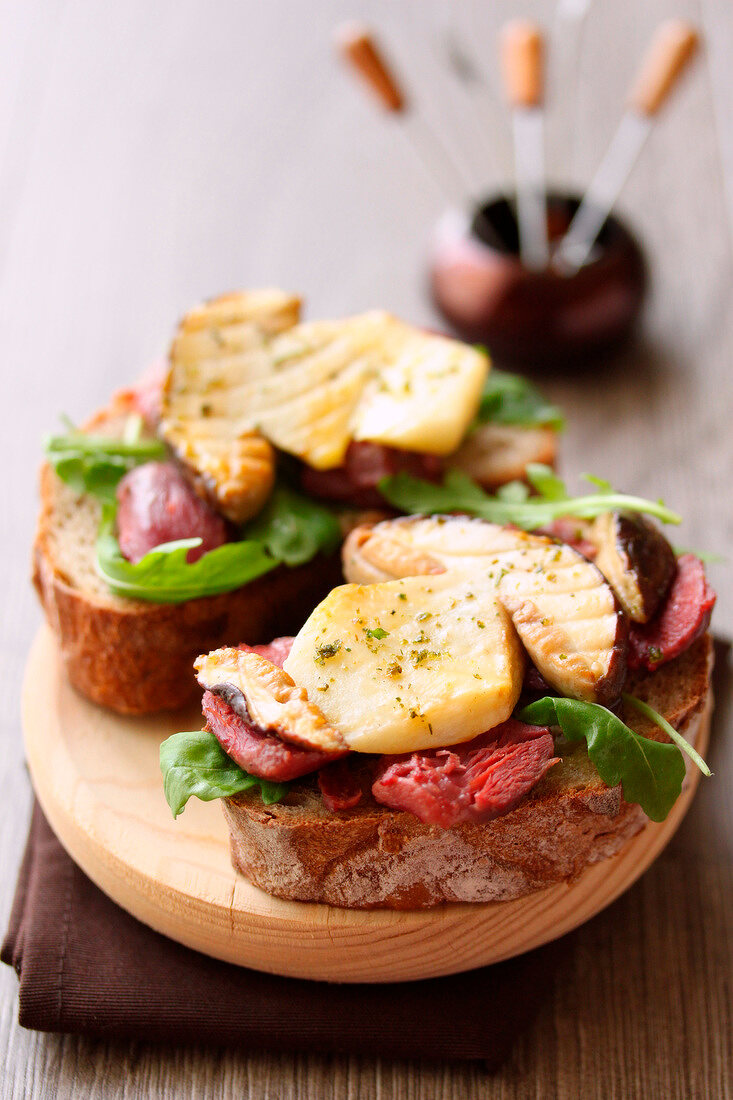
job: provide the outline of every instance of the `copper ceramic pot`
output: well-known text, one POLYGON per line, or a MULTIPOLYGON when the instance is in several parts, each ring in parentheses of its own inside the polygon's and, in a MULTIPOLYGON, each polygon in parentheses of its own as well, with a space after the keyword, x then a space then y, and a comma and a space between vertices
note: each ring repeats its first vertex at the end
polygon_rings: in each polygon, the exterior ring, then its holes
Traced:
MULTIPOLYGON (((504 196, 493 199, 469 214, 449 210, 437 226, 430 264, 431 290, 438 308, 464 339, 485 343, 496 359, 532 367, 577 365, 595 354, 620 344, 627 338, 639 314, 647 283, 646 266, 638 241, 616 217, 608 217, 588 262, 575 274, 567 276, 551 267, 541 272, 527 270, 519 260, 518 237, 513 201, 504 196)), ((579 204, 578 197, 550 194, 547 202, 550 241, 561 238, 579 204)))

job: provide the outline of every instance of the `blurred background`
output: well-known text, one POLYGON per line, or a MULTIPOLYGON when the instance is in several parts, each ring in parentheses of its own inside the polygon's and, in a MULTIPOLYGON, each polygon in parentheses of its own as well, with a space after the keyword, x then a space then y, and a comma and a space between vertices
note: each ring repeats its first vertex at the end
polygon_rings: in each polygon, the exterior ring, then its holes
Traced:
MULTIPOLYGON (((275 284, 303 293, 310 317, 346 314, 381 305, 415 322, 438 322, 425 291, 425 259, 433 227, 447 199, 415 154, 400 121, 376 107, 334 54, 333 28, 348 17, 372 24, 425 122, 438 134, 478 196, 511 185, 513 168, 510 115, 501 93, 497 36, 502 21, 517 14, 537 18, 548 34, 547 162, 549 179, 583 190, 611 138, 642 53, 659 21, 671 15, 692 19, 704 37, 704 50, 664 110, 623 192, 619 209, 642 239, 653 274, 641 341, 629 370, 598 363, 578 381, 548 375, 545 388, 569 410, 570 426, 563 453, 568 473, 590 466, 630 490, 659 493, 683 510, 694 538, 710 543, 710 519, 702 505, 727 489, 725 467, 694 443, 677 464, 693 406, 705 437, 728 431, 732 399, 728 384, 731 290, 730 181, 733 168, 729 65, 733 41, 730 6, 715 0, 656 0, 638 6, 592 2, 582 23, 567 16, 578 3, 394 0, 201 4, 200 0, 98 5, 84 0, 31 0, 7 7, 1 46, 0 260, 2 267, 3 386, 12 422, 10 464, 24 473, 4 487, 18 537, 30 538, 32 482, 41 440, 62 411, 81 419, 164 350, 177 319, 195 301, 231 288, 275 284), (638 440, 655 439, 640 469, 638 440), (618 447, 620 420, 627 445, 618 447)), ((12 599, 30 600, 21 584, 12 599)))
MULTIPOLYGON (((60 412, 81 421, 164 352, 176 322, 194 301, 234 288, 277 285, 304 294, 307 317, 337 316, 382 306, 413 322, 442 326, 426 291, 426 261, 433 229, 448 201, 405 137, 399 121, 376 108, 334 53, 333 29, 345 19, 361 19, 373 26, 408 91, 479 197, 512 186, 511 116, 500 92, 497 37, 502 22, 519 15, 538 19, 548 34, 547 164, 549 180, 583 191, 613 134, 642 52, 660 21, 674 15, 696 23, 703 41, 701 54, 657 122, 621 197, 618 210, 642 240, 652 276, 640 337, 619 356, 602 358, 574 376, 557 369, 534 377, 568 415, 560 465, 572 487, 583 470, 609 477, 618 488, 663 499, 686 517, 677 544, 728 554, 733 543, 731 498, 733 397, 732 235, 733 191, 733 12, 726 0, 595 0, 571 32, 573 0, 350 0, 266 0, 127 0, 118 4, 78 0, 17 0, 0 3, 0 312, 3 399, 2 556, 4 630, 0 650, 8 703, 1 723, 5 745, 0 778, 13 795, 0 810, 3 920, 26 829, 29 792, 23 769, 16 698, 26 651, 40 617, 27 577, 42 436, 57 427, 60 412)), ((710 574, 718 592, 717 631, 733 631, 733 594, 728 567, 715 565, 710 574)), ((8 1029, 13 1007, 14 977, 0 973, 8 1029)), ((470 194, 458 191, 450 197, 460 206, 470 194)))

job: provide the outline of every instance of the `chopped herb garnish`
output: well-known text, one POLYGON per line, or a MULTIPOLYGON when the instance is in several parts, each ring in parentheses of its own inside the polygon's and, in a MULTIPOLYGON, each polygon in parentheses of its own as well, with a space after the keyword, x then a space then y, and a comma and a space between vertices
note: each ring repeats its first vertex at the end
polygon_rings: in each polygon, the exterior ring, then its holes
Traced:
POLYGON ((317 646, 315 651, 314 658, 315 663, 322 666, 326 660, 335 656, 340 650, 342 646, 341 641, 337 639, 329 643, 324 643, 317 646))
POLYGON ((377 640, 381 640, 388 636, 389 632, 385 630, 380 626, 373 629, 369 628, 364 628, 364 633, 370 638, 377 640))

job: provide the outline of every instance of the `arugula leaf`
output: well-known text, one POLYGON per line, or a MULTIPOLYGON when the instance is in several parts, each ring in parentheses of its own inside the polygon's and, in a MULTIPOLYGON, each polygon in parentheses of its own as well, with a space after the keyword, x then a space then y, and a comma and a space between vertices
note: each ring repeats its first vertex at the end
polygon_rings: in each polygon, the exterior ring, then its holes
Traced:
POLYGON ((71 426, 67 434, 48 437, 45 442, 45 453, 58 476, 78 494, 89 493, 106 503, 114 500, 116 486, 127 471, 137 465, 165 457, 166 451, 164 444, 156 438, 140 438, 141 418, 137 416, 130 416, 125 425, 122 438, 90 435, 71 426))
POLYGON ((708 777, 712 775, 710 769, 704 760, 695 749, 666 719, 647 703, 628 693, 622 693, 622 699, 627 703, 661 728, 680 749, 688 755, 704 775, 708 777))
POLYGON ((180 732, 164 740, 160 747, 160 763, 166 799, 175 818, 182 812, 189 798, 194 796, 204 801, 230 796, 258 786, 264 804, 271 804, 282 800, 288 792, 288 784, 269 781, 251 775, 238 766, 223 750, 213 733, 207 731, 180 732))
POLYGON ((460 470, 449 469, 442 486, 416 478, 403 471, 379 481, 379 490, 388 502, 403 512, 424 514, 464 512, 501 525, 513 524, 528 531, 542 527, 557 518, 570 516, 589 520, 605 512, 617 510, 646 513, 666 523, 679 524, 682 518, 663 504, 612 491, 607 482, 602 482, 598 493, 574 498, 568 496, 564 483, 548 466, 530 463, 527 468, 527 479, 537 492, 536 496, 523 498, 522 491, 516 493, 505 486, 501 494, 490 495, 460 470))
POLYGON ((341 531, 335 515, 326 507, 282 484, 278 484, 262 512, 243 531, 245 538, 258 541, 276 559, 291 567, 310 561, 320 550, 327 553, 336 549, 341 541, 341 531))
POLYGON ((638 803, 650 819, 658 822, 664 820, 680 793, 685 774, 684 761, 678 745, 657 742, 635 733, 610 711, 598 704, 563 698, 545 697, 522 709, 517 717, 530 724, 559 726, 565 736, 571 741, 586 740, 589 755, 604 783, 611 787, 621 783, 625 800, 638 803))
POLYGON ((675 546, 673 548, 675 556, 679 557, 685 554, 692 554, 698 558, 705 564, 718 564, 727 563, 727 557, 717 552, 685 548, 675 546))
POLYGON ((538 426, 550 427, 557 431, 564 431, 565 423, 563 415, 558 407, 547 402, 537 388, 522 376, 491 367, 486 380, 477 417, 479 423, 490 421, 494 423, 527 427, 538 426))
POLYGON ((282 563, 292 567, 311 560, 319 551, 330 552, 339 544, 341 536, 337 520, 329 510, 281 484, 275 490, 263 514, 245 528, 243 540, 227 543, 210 551, 191 564, 186 559, 188 550, 201 544, 200 538, 178 540, 155 547, 136 563, 131 563, 122 555, 114 530, 116 508, 114 502, 105 503, 96 550, 97 572, 115 594, 128 598, 161 603, 178 603, 192 599, 231 591, 267 573, 282 563))
POLYGON ((272 570, 279 564, 278 559, 271 557, 261 543, 251 540, 226 543, 210 551, 193 563, 186 562, 187 550, 201 544, 201 538, 184 539, 163 544, 151 550, 137 563, 130 562, 123 556, 113 531, 115 511, 114 505, 105 505, 96 548, 96 570, 115 595, 158 603, 176 603, 233 590, 272 570))

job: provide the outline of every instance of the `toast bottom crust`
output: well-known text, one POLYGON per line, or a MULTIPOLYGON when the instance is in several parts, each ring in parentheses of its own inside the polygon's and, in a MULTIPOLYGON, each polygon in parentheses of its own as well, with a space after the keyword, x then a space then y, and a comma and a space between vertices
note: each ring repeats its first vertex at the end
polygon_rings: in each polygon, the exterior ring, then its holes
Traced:
MULTIPOLYGON (((583 746, 570 750, 516 809, 485 824, 465 824, 446 829, 424 824, 411 814, 389 810, 372 801, 341 813, 326 812, 315 784, 298 784, 282 803, 265 807, 257 794, 246 793, 221 801, 230 832, 230 850, 234 867, 260 888, 278 897, 357 909, 422 909, 448 902, 485 902, 515 899, 555 883, 572 881, 588 866, 614 855, 649 822, 639 805, 624 802, 621 787, 609 788, 600 780, 583 746)), ((712 642, 706 635, 689 651, 657 673, 636 675, 628 685, 629 690, 647 699, 694 743, 709 715, 712 642)), ((638 731, 661 740, 667 739, 657 727, 642 728, 638 731)))
POLYGON ((59 576, 45 554, 37 547, 34 562, 34 583, 49 623, 58 638, 65 668, 72 685, 89 699, 122 714, 141 715, 181 707, 200 695, 192 664, 199 653, 241 642, 256 644, 270 642, 274 636, 296 633, 315 605, 342 579, 339 556, 319 556, 305 565, 289 568, 283 566, 232 592, 195 599, 182 604, 158 604, 96 598, 69 584, 59 576))

